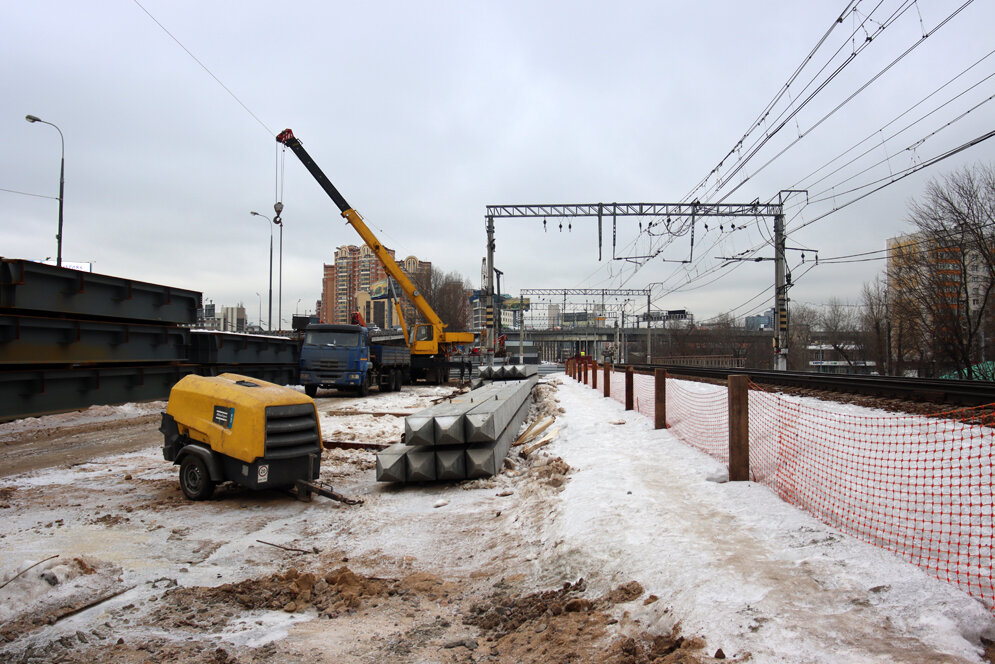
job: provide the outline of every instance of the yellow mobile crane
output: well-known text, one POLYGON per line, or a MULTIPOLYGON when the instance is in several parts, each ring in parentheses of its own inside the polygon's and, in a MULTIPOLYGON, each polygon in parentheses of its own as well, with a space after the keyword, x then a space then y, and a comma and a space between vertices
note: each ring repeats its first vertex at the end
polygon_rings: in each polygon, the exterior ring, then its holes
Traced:
POLYGON ((306 151, 289 128, 277 135, 276 140, 291 149, 340 210, 341 214, 356 231, 378 259, 390 277, 396 281, 421 314, 429 322, 414 325, 407 340, 411 353, 411 365, 412 379, 422 378, 434 383, 441 382, 448 369, 454 368, 469 371, 469 366, 465 359, 454 359, 458 345, 472 345, 474 338, 473 332, 446 332, 447 324, 443 322, 414 284, 395 261, 368 227, 356 210, 352 208, 306 151))

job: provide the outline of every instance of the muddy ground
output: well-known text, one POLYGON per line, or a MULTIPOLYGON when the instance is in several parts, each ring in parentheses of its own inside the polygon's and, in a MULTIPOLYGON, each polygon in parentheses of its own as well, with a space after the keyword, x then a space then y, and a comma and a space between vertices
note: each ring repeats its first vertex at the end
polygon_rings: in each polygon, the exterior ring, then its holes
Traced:
MULTIPOLYGON (((326 450, 322 460, 322 480, 364 503, 351 507, 323 499, 304 504, 280 492, 250 492, 231 485, 222 486, 210 502, 190 503, 179 490, 175 468, 161 459, 158 415, 143 411, 125 419, 93 422, 78 417, 0 436, 0 552, 11 562, 1 565, 0 660, 7 662, 129 663, 380 662, 707 662, 726 658, 720 648, 680 632, 650 633, 629 616, 629 608, 659 601, 632 579, 603 594, 589 593, 583 578, 563 579, 558 586, 537 586, 534 565, 540 548, 542 519, 570 476, 568 464, 539 450, 523 458, 515 451, 500 477, 446 485, 390 486, 374 482, 375 453, 364 450, 326 450)), ((363 402, 331 396, 317 399, 320 411, 378 410, 376 394, 363 402)), ((532 419, 557 414, 555 385, 540 385, 532 419)), ((387 415, 371 442, 390 443, 400 438, 404 419, 387 415)), ((322 430, 325 440, 348 437, 350 416, 341 414, 322 430)))

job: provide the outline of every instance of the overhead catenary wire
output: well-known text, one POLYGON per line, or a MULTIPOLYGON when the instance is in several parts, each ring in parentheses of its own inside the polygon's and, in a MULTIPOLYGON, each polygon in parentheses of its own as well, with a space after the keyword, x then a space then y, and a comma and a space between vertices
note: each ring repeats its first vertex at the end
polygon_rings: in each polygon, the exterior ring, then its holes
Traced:
MULTIPOLYGON (((928 33, 915 42, 832 109, 825 114, 804 133, 793 141, 728 192, 719 200, 724 200, 738 190, 751 178, 763 170, 804 138, 810 132, 817 128, 852 101, 896 65, 907 57, 926 41, 928 37, 942 28, 959 13, 975 0, 967 0, 960 7, 949 15, 934 28, 932 32, 928 33)), ((727 184, 735 173, 732 173, 721 185, 727 184)), ((747 159, 752 158, 756 153, 755 150, 747 159)))
MULTIPOLYGON (((880 133, 965 75, 990 57, 995 54, 994 49, 951 78, 915 103, 904 110, 879 128, 792 184, 789 188, 794 189, 803 188, 801 183, 807 183, 805 189, 819 183, 842 168, 853 163, 868 152, 863 153, 825 176, 813 182, 809 182, 811 178, 880 133)), ((911 122, 893 136, 906 130, 975 89, 995 75, 993 73, 986 76, 966 89, 948 99, 932 110, 911 122)))
MULTIPOLYGON (((802 63, 791 76, 788 83, 784 86, 775 98, 761 114, 757 122, 753 123, 744 135, 729 152, 711 172, 716 173, 721 168, 728 157, 741 150, 745 142, 754 131, 762 126, 764 122, 769 116, 777 102, 782 99, 791 85, 800 75, 805 66, 812 61, 816 52, 823 46, 829 35, 842 20, 850 10, 860 4, 851 2, 833 23, 802 63)), ((762 137, 748 148, 755 154, 769 138, 781 130, 801 108, 793 101, 775 120, 779 123, 776 128, 766 133, 767 140, 762 137), (796 107, 795 111, 786 116, 792 106, 796 107)), ((842 45, 807 83, 800 89, 804 92, 814 85, 818 77, 841 51, 842 45)), ((883 29, 889 25, 907 10, 910 5, 907 0, 895 12, 879 25, 878 31, 883 29)), ((866 48, 865 43, 829 76, 831 78, 817 86, 816 92, 825 88, 826 83, 837 75, 859 52, 866 48)), ((649 261, 645 261, 635 266, 622 281, 623 284, 631 280, 649 261)), ((694 266, 682 265, 675 268, 668 279, 673 278, 682 273, 686 273, 694 266)), ((681 200, 691 200, 696 192, 700 191, 709 178, 711 173, 694 189, 681 200)), ((860 28, 874 14, 883 2, 879 2, 867 17, 855 28, 851 35, 855 34, 860 28)), ((799 103, 803 107, 815 98, 812 92, 806 99, 799 103)), ((720 237, 712 241, 711 248, 721 241, 720 237)), ((700 265, 704 259, 700 258, 695 261, 693 265, 700 265)), ((741 155, 736 163, 745 163, 741 155)), ((723 176, 727 181, 730 176, 727 174, 723 176)), ((726 200, 728 195, 721 200, 726 200)), ((710 191, 718 189, 714 187, 710 191)))
MULTIPOLYGON (((721 271, 726 275, 732 270, 725 270, 728 266, 720 264, 710 268, 700 269, 700 264, 706 259, 698 259, 693 266, 681 266, 673 270, 670 275, 663 281, 672 283, 677 276, 690 274, 694 269, 695 275, 688 278, 686 283, 677 284, 672 288, 665 291, 665 295, 675 292, 683 292, 694 286, 695 282, 700 282, 709 275, 721 271)), ((936 163, 960 151, 978 143, 984 137, 980 137, 949 152, 915 166, 890 174, 889 177, 878 180, 865 184, 862 188, 879 184, 885 180, 892 181, 896 181, 906 176, 912 172, 936 163)), ((890 63, 889 65, 878 72, 859 89, 853 93, 832 112, 834 112, 861 91, 880 78, 885 72, 910 53, 912 49, 922 43, 924 37, 918 40, 890 63)), ((949 121, 939 128, 921 137, 915 142, 907 147, 909 150, 921 146, 924 141, 935 135, 945 127, 949 126, 980 106, 980 104, 976 104, 972 109, 949 121)), ((948 81, 942 86, 929 95, 925 97, 918 103, 897 116, 892 122, 905 115, 920 104, 951 83, 964 73, 991 55, 991 52, 960 73, 948 81)), ((972 2, 969 1, 964 3, 950 14, 945 17, 932 32, 922 31, 925 37, 935 33, 936 30, 948 23, 959 13, 972 2)), ((954 96, 929 113, 920 118, 919 121, 934 114, 940 108, 947 106, 953 101, 963 96, 968 91, 964 91, 954 96)), ((632 277, 639 270, 641 266, 639 266, 629 274, 625 281, 630 281, 632 277)), ((970 89, 975 88, 983 82, 988 80, 991 76, 986 76, 983 80, 973 85, 970 89)), ((846 196, 847 192, 834 191, 836 196, 846 196)), ((807 221, 805 225, 818 220, 818 218, 807 221)), ((805 204, 798 202, 797 206, 804 208, 805 204)), ((800 226, 793 226, 790 230, 794 230, 800 226)), ((799 188, 800 183, 792 187, 793 188, 799 188)), ((836 209, 841 209, 845 206, 836 206, 836 209)), ((840 156, 836 156, 833 161, 838 160, 840 156)), ((904 5, 904 9, 908 9, 909 5, 904 5)), ((902 132, 897 132, 892 136, 896 136, 902 132)), ((814 172, 816 172, 825 167, 821 167, 814 172)), ((879 187, 875 190, 879 190, 884 187, 879 187)), ((882 161, 878 165, 886 163, 882 161)), ((819 218, 823 218, 827 215, 823 215, 819 218)), ((985 100, 982 104, 987 102, 989 100, 985 100)), ((893 13, 892 18, 897 14, 893 13)), ((917 123, 910 123, 911 126, 917 123)), ((713 280, 708 283, 715 283, 713 280)), ((803 132, 803 136, 808 132, 803 132)), ((825 181, 825 177, 820 181, 825 181)), ((835 188, 839 185, 833 185, 835 188)))
POLYGON ((942 161, 992 138, 995 134, 995 129, 979 136, 956 147, 919 164, 910 167, 900 172, 901 174, 893 177, 879 180, 854 189, 854 191, 883 182, 883 184, 842 204, 835 207, 829 211, 801 224, 791 227, 790 232, 806 227, 831 215, 883 189, 896 183, 917 172, 942 161))
MULTIPOLYGON (((842 51, 845 43, 838 48, 829 59, 800 90, 798 102, 793 101, 774 119, 775 125, 746 148, 746 156, 742 155, 743 140, 739 142, 740 156, 725 174, 717 177, 716 182, 706 194, 710 197, 715 195, 759 153, 761 149, 822 92, 828 84, 837 78, 874 41, 874 37, 868 37, 860 46, 856 48, 823 80, 817 83, 818 78, 842 51), (804 95, 813 84, 816 88, 804 95)), ((913 0, 904 0, 901 6, 893 12, 891 16, 879 23, 875 36, 889 27, 909 9, 913 0)), ((883 4, 882 0, 851 33, 851 39, 883 4)), ((688 196, 695 195, 697 190, 688 196)))

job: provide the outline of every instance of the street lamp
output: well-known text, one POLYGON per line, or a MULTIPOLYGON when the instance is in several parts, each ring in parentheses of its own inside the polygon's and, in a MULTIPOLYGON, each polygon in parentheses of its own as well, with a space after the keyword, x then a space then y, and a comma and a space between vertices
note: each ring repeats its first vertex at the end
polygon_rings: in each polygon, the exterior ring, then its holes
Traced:
POLYGON ((60 168, 59 202, 57 242, 57 265, 61 267, 62 263, 62 241, 63 219, 64 181, 64 137, 59 127, 52 123, 43 120, 31 114, 25 116, 26 121, 30 123, 34 123, 38 122, 52 126, 59 132, 62 149, 62 154, 60 168))
MULTIPOLYGON (((270 232, 269 259, 269 294, 268 327, 269 331, 272 331, 272 280, 273 246, 273 241, 272 226, 269 226, 270 232)), ((270 218, 255 211, 251 211, 249 215, 259 216, 271 222, 270 218)))
POLYGON ((261 308, 261 295, 258 291, 256 293, 259 299, 259 327, 261 331, 262 329, 261 308))

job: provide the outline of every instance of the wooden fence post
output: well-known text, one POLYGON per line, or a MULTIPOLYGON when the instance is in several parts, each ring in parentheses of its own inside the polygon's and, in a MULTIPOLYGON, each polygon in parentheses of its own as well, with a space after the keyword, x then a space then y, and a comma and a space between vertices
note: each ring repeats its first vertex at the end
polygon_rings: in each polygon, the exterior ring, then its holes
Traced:
POLYGON ((625 410, 634 410, 634 373, 633 368, 630 366, 626 368, 625 377, 625 410))
POLYGON ((610 392, 611 382, 610 377, 614 367, 609 363, 604 364, 603 377, 603 381, 604 385, 603 388, 604 392, 603 393, 605 398, 610 397, 610 392))
POLYGON ((587 385, 589 381, 589 362, 585 359, 582 363, 582 367, 583 381, 584 385, 587 385))
POLYGON ((666 370, 657 368, 654 372, 655 384, 654 424, 655 429, 667 428, 666 419, 666 379, 667 375, 666 370))
POLYGON ((598 389, 598 366, 596 361, 592 359, 592 372, 591 376, 592 380, 592 389, 598 389))
POLYGON ((749 465, 749 420, 748 389, 749 377, 745 375, 733 375, 728 377, 729 476, 729 481, 748 481, 750 472, 749 465))

